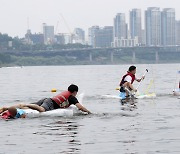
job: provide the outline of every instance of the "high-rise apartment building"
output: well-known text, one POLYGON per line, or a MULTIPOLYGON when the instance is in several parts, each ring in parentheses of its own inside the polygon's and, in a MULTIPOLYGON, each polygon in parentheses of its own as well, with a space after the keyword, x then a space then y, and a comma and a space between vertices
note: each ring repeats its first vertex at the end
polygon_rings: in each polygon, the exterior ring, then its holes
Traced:
POLYGON ((74 33, 74 39, 75 43, 85 44, 85 31, 83 29, 79 28, 75 28, 74 33))
POLYGON ((126 39, 128 34, 127 33, 127 26, 126 22, 125 15, 124 13, 118 13, 114 19, 114 33, 113 31, 114 35, 114 39, 126 39))
POLYGON ((44 44, 53 44, 54 42, 54 26, 46 26, 48 25, 44 23, 43 26, 43 30, 44 40, 44 44))
POLYGON ((161 44, 161 13, 160 8, 154 7, 149 7, 145 12, 145 23, 146 39, 146 46, 160 46, 161 44))
POLYGON ((176 22, 176 45, 180 45, 180 20, 179 20, 177 21, 176 22))
POLYGON ((98 26, 93 26, 89 28, 88 31, 88 44, 91 46, 96 47, 96 44, 95 41, 96 43, 95 39, 97 38, 95 38, 97 31, 101 28, 98 26))
POLYGON ((142 22, 141 15, 141 10, 139 9, 132 9, 129 14, 130 14, 130 20, 129 22, 130 26, 129 24, 130 30, 130 36, 133 40, 136 36, 138 39, 138 43, 141 44, 142 44, 142 25, 141 20, 142 22))
POLYGON ((172 46, 176 44, 175 37, 176 39, 175 34, 175 9, 171 8, 167 8, 163 9, 163 10, 161 14, 161 26, 162 24, 161 31, 161 37, 162 45, 165 46, 172 46))
POLYGON ((113 42, 113 26, 106 26, 102 28, 101 28, 96 32, 95 37, 95 46, 98 47, 111 47, 111 43, 113 42))

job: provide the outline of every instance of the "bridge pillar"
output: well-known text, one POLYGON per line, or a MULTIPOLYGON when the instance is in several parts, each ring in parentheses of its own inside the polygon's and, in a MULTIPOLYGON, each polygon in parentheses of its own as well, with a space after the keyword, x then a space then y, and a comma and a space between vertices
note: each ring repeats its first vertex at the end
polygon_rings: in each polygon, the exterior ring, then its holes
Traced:
POLYGON ((89 61, 92 62, 92 52, 89 52, 89 61))
POLYGON ((155 54, 156 62, 157 63, 159 63, 159 54, 157 50, 155 54))
POLYGON ((112 49, 111 54, 111 63, 114 63, 114 51, 112 49))
POLYGON ((132 54, 133 54, 132 57, 133 55, 132 59, 132 63, 135 63, 136 61, 136 54, 134 50, 132 54))

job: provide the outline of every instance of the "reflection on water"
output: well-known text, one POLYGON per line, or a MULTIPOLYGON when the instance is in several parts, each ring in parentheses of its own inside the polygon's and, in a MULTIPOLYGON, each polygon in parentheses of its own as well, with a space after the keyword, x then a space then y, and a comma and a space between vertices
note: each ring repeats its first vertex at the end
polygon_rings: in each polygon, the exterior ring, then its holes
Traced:
POLYGON ((137 109, 137 105, 135 104, 137 104, 137 100, 135 99, 130 99, 126 100, 120 100, 121 106, 121 110, 126 111, 133 111, 137 109))
POLYGON ((48 125, 41 125, 41 128, 45 127, 45 131, 41 131, 35 132, 32 134, 47 136, 54 136, 53 142, 58 142, 63 140, 60 138, 66 138, 66 143, 62 143, 67 145, 67 150, 62 151, 61 153, 78 153, 80 152, 80 148, 81 144, 77 137, 79 133, 79 131, 78 129, 80 125, 73 121, 57 121, 53 123, 49 123, 48 125))

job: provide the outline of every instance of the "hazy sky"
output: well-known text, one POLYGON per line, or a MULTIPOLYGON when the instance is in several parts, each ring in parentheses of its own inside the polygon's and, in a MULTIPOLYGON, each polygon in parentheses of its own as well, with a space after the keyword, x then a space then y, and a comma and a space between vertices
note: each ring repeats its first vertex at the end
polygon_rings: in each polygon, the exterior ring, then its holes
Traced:
POLYGON ((142 15, 144 14, 144 10, 148 7, 152 7, 169 8, 176 8, 176 19, 180 19, 180 0, 0 0, 0 33, 7 33, 12 36, 18 36, 23 37, 27 29, 27 20, 29 17, 29 26, 33 33, 42 31, 42 23, 46 23, 49 25, 54 25, 57 33, 64 32, 69 32, 69 31, 60 14, 64 14, 63 15, 66 21, 72 32, 75 27, 82 28, 87 31, 88 27, 95 25, 104 26, 113 25, 113 19, 116 14, 121 12, 126 13, 127 17, 126 20, 129 21, 128 14, 129 10, 133 8, 138 8, 142 9, 142 15), (58 22, 59 22, 59 26, 56 26, 58 22))

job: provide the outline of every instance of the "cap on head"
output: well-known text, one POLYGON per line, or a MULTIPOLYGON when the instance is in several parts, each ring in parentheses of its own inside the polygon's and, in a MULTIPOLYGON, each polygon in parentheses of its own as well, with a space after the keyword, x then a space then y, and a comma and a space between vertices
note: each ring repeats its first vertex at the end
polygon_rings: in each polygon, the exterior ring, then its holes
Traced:
POLYGON ((17 113, 17 109, 14 107, 10 107, 8 110, 12 117, 15 117, 17 113))
POLYGON ((78 86, 73 84, 72 84, 68 87, 68 91, 72 93, 74 92, 78 92, 78 86))
POLYGON ((135 70, 137 68, 134 66, 130 66, 128 71, 130 72, 135 70))

